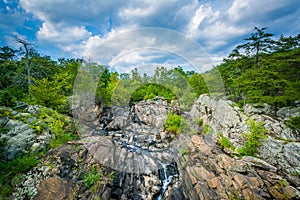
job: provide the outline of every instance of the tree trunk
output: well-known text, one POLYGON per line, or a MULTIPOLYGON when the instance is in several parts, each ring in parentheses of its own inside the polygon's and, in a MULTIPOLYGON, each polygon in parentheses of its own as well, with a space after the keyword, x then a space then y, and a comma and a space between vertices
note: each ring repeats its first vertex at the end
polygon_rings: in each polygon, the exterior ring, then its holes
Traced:
POLYGON ((255 59, 255 65, 258 70, 259 66, 259 44, 257 44, 256 52, 255 59))

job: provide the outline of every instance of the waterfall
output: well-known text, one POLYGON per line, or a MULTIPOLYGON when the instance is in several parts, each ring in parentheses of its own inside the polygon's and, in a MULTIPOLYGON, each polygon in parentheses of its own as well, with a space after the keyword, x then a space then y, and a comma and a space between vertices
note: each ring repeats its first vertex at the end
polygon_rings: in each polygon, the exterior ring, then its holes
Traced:
POLYGON ((165 164, 161 163, 162 167, 163 168, 159 169, 159 175, 160 179, 162 182, 162 188, 160 194, 157 199, 157 200, 161 200, 163 197, 165 193, 168 188, 168 187, 172 182, 173 177, 178 177, 179 175, 178 169, 177 168, 177 164, 174 162, 170 164, 165 164))

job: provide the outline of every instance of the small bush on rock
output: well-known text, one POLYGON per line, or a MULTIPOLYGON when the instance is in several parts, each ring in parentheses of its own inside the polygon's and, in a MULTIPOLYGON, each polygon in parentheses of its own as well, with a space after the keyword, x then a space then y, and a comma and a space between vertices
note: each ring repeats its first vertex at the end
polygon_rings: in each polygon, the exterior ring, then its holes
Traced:
POLYGON ((245 140, 243 147, 239 148, 238 151, 238 152, 240 156, 246 156, 244 155, 254 156, 258 151, 258 149, 257 149, 261 144, 261 140, 264 140, 266 137, 267 130, 263 127, 263 123, 261 122, 256 122, 255 120, 251 119, 249 119, 248 124, 250 127, 250 131, 246 134, 244 134, 245 140))
POLYGON ((169 112, 164 126, 167 130, 169 132, 173 133, 178 134, 187 130, 189 125, 188 124, 185 120, 184 118, 179 115, 174 114, 171 112, 169 112))
POLYGON ((225 137, 221 134, 219 135, 220 137, 218 141, 218 143, 221 149, 228 148, 230 148, 234 150, 234 147, 231 143, 228 138, 225 137))

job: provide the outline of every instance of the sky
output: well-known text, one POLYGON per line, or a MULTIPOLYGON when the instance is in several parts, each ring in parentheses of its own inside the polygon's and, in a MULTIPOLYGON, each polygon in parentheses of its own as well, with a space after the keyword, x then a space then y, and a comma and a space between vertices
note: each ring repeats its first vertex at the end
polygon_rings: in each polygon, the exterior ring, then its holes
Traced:
POLYGON ((8 45, 13 48, 18 48, 14 38, 19 37, 25 39, 33 44, 36 50, 42 55, 47 55, 54 59, 63 58, 83 58, 89 61, 109 66, 114 70, 125 72, 135 67, 140 68, 159 65, 168 67, 181 65, 186 69, 196 69, 200 71, 205 71, 218 64, 238 45, 253 32, 253 27, 268 27, 267 32, 273 33, 275 38, 281 35, 288 36, 294 36, 300 33, 300 0, 294 0, 154 0, 87 0, 83 1, 75 0, 0 0, 0 46, 8 45))

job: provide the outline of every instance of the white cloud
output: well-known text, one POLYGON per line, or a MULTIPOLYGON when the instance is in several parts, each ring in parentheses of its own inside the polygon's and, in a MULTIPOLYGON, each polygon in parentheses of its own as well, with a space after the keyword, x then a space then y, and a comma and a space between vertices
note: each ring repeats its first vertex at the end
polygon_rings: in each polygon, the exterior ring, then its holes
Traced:
POLYGON ((60 44, 66 43, 75 42, 89 38, 92 34, 86 30, 84 26, 79 26, 81 27, 75 26, 68 26, 64 24, 60 23, 55 25, 48 22, 44 22, 42 26, 37 33, 37 38, 40 40, 57 43, 60 44))
POLYGON ((204 66, 204 62, 208 66, 212 67, 213 66, 206 53, 196 42, 187 38, 183 35, 177 32, 166 29, 152 28, 137 29, 133 30, 129 28, 121 28, 123 29, 113 30, 104 37, 98 35, 89 37, 88 39, 76 45, 64 46, 64 50, 71 51, 78 57, 83 57, 98 63, 111 66, 116 69, 123 70, 127 67, 137 67, 141 65, 171 65, 175 66, 182 65, 187 65, 204 66))
POLYGON ((277 1, 273 0, 258 1, 254 0, 234 0, 225 2, 221 0, 210 1, 188 0, 164 0, 159 1, 145 0, 111 1, 103 1, 88 0, 84 2, 77 0, 70 1, 66 0, 20 0, 20 6, 28 12, 32 13, 42 21, 42 25, 36 34, 38 40, 43 42, 48 40, 48 44, 52 44, 77 57, 83 57, 108 64, 111 60, 119 58, 117 64, 131 65, 140 64, 162 63, 167 64, 179 61, 173 58, 169 60, 166 56, 158 56, 154 50, 152 55, 139 51, 138 48, 150 46, 169 50, 169 54, 185 55, 187 60, 195 60, 200 63, 206 62, 205 66, 211 66, 210 62, 196 56, 196 52, 189 46, 189 42, 183 41, 166 34, 159 35, 162 31, 158 29, 151 32, 129 33, 132 29, 146 27, 156 27, 167 28, 179 31, 190 39, 192 38, 203 46, 206 50, 214 55, 212 59, 219 63, 220 55, 219 51, 225 52, 244 38, 251 32, 254 26, 267 27, 282 29, 286 27, 299 27, 300 18, 299 8, 293 4, 299 5, 298 0, 277 1))

